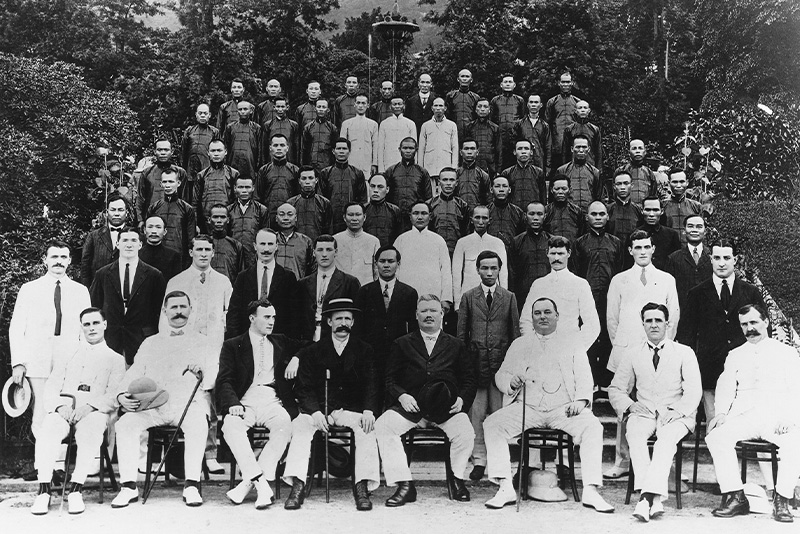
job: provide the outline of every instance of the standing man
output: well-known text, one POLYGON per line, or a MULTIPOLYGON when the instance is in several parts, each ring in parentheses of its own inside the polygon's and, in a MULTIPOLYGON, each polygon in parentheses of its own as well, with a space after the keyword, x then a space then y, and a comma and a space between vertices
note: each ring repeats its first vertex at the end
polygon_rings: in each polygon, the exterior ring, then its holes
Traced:
POLYGON ((278 244, 275 259, 278 265, 291 272, 299 279, 310 273, 313 266, 313 242, 308 236, 296 230, 297 216, 295 207, 287 202, 278 207, 276 216, 278 244))
POLYGON ((363 171, 351 165, 349 161, 352 146, 350 141, 345 138, 341 137, 335 141, 333 151, 335 163, 323 169, 320 173, 320 190, 323 196, 330 200, 332 221, 330 232, 335 233, 342 232, 345 228, 345 207, 353 202, 364 203, 367 199, 366 181, 363 171))
POLYGON ((252 177, 239 176, 235 183, 235 193, 238 200, 227 206, 229 221, 228 234, 242 244, 244 251, 244 262, 245 268, 252 267, 256 261, 256 253, 253 245, 257 232, 261 229, 269 226, 269 211, 267 207, 253 199, 254 187, 254 181, 252 177))
POLYGON ((341 136, 351 142, 352 151, 351 156, 352 165, 360 170, 366 175, 371 176, 378 172, 378 123, 366 117, 366 113, 368 109, 368 97, 364 94, 360 94, 355 97, 355 115, 341 124, 341 136))
POLYGON ((270 227, 274 222, 274 216, 279 206, 284 203, 291 197, 299 193, 299 168, 288 161, 287 155, 289 147, 287 138, 281 134, 274 134, 270 141, 270 162, 260 168, 255 183, 255 192, 257 200, 267 207, 269 214, 269 221, 270 227))
POLYGON ((210 220, 212 232, 211 236, 214 248, 214 255, 211 260, 211 267, 218 272, 226 276, 233 285, 238 274, 244 269, 244 249, 241 243, 226 234, 229 220, 226 206, 222 204, 212 205, 210 220))
POLYGON ((236 200, 234 191, 236 179, 239 175, 238 171, 224 163, 227 155, 227 150, 223 141, 217 138, 209 142, 207 155, 210 163, 195 175, 194 184, 194 205, 198 227, 202 233, 209 233, 211 229, 209 222, 211 207, 220 203, 226 206, 236 200))
POLYGON ((442 168, 449 167, 455 169, 458 163, 458 134, 456 124, 445 117, 446 106, 443 98, 437 96, 432 103, 433 117, 422 125, 419 138, 420 165, 427 170, 431 177, 433 190, 442 168))
POLYGON ((313 241, 320 235, 329 233, 332 223, 332 210, 330 200, 317 192, 318 188, 317 171, 311 166, 305 166, 301 168, 299 181, 300 187, 300 193, 288 199, 288 203, 294 207, 297 213, 297 229, 313 241))
POLYGON ((112 262, 118 255, 117 246, 120 230, 127 224, 129 210, 127 200, 116 191, 108 195, 106 206, 106 224, 88 233, 82 249, 82 256, 80 268, 81 282, 88 288, 91 284, 97 271, 102 267, 112 262))
POLYGON ((209 166, 210 162, 209 157, 210 156, 209 149, 210 142, 219 135, 219 130, 208 124, 211 115, 209 106, 205 103, 201 103, 196 108, 195 118, 197 123, 187 128, 183 133, 181 155, 182 153, 182 166, 189 174, 192 180, 195 180, 196 175, 202 170, 209 166))
POLYGON ((416 144, 417 134, 416 126, 413 121, 403 115, 405 105, 402 98, 396 96, 391 99, 391 107, 392 115, 384 118, 379 127, 378 136, 378 172, 384 173, 388 168, 400 161, 401 157, 396 147, 400 146, 402 141, 408 138, 413 139, 416 144))
POLYGON ((544 205, 538 202, 532 202, 527 205, 525 216, 527 229, 514 237, 509 247, 509 258, 513 270, 514 290, 518 302, 525 302, 533 282, 549 273, 551 269, 548 257, 548 245, 551 235, 543 230, 544 214, 545 210, 544 205))
POLYGON ((540 118, 540 111, 542 107, 541 97, 537 94, 532 94, 528 96, 527 104, 528 114, 515 124, 514 139, 525 139, 529 140, 533 149, 533 155, 532 159, 534 164, 543 169, 545 176, 549 176, 552 164, 552 143, 551 139, 550 128, 547 123, 540 118))
POLYGON ((615 170, 615 177, 619 171, 624 171, 630 178, 630 184, 629 195, 630 199, 635 205, 640 206, 646 198, 658 195, 658 184, 654 172, 646 165, 645 161, 646 151, 644 141, 640 139, 632 139, 629 145, 629 162, 615 170))
POLYGON ((238 112, 238 103, 242 100, 244 93, 244 88, 243 81, 239 78, 234 78, 231 83, 230 89, 231 95, 231 100, 224 102, 219 108, 217 116, 217 123, 216 127, 219 132, 224 132, 229 124, 236 123, 239 117, 238 112))
POLYGON ((484 423, 489 479, 500 486, 496 496, 486 502, 486 507, 498 509, 515 502, 517 496, 512 484, 508 441, 521 435, 522 411, 525 410, 525 429, 542 427, 562 430, 570 435, 580 447, 580 458, 583 483, 582 505, 603 513, 614 512, 614 507, 608 504, 598 492, 598 487, 602 486, 603 427, 591 411, 592 389, 592 377, 584 350, 568 333, 558 330, 559 316, 556 304, 546 296, 533 303, 532 310, 535 333, 518 338, 512 343, 500 368, 495 376, 496 387, 506 396, 503 408, 488 417, 484 423), (524 400, 525 404, 521 409, 518 404, 524 400))
POLYGON ((273 491, 267 482, 275 480, 276 468, 290 440, 292 427, 291 420, 298 412, 291 384, 285 378, 287 364, 303 344, 273 332, 278 312, 268 299, 256 299, 248 304, 249 330, 224 342, 219 358, 219 371, 215 387, 217 406, 223 419, 223 432, 225 440, 242 471, 242 483, 225 494, 235 504, 241 504, 255 485, 258 494, 255 504, 256 509, 266 509, 272 502, 273 491), (268 428, 271 436, 257 458, 247 437, 248 429, 256 425, 268 428))
POLYGON ((445 100, 445 105, 448 112, 448 119, 452 120, 457 126, 458 136, 459 143, 465 139, 465 132, 469 123, 476 119, 475 107, 480 97, 477 93, 471 91, 470 87, 473 80, 472 73, 467 69, 461 69, 458 74, 458 83, 459 87, 447 93, 445 100))
POLYGON ((301 147, 303 156, 302 160, 304 165, 312 165, 318 172, 333 164, 332 150, 339 135, 339 128, 328 119, 329 110, 328 101, 322 97, 316 101, 315 109, 316 115, 314 120, 306 124, 303 130, 301 147))
MULTIPOLYGON (((509 251, 515 236, 525 231, 526 223, 526 216, 522 209, 510 201, 511 188, 508 180, 505 176, 499 175, 492 178, 492 200, 488 206, 490 219, 487 229, 488 234, 499 237, 509 251)), ((510 281, 513 276, 509 276, 510 281)))
POLYGON ((394 97, 394 86, 392 81, 388 80, 381 81, 380 94, 381 100, 371 105, 369 109, 369 117, 373 120, 380 126, 384 119, 388 118, 393 114, 391 102, 394 97))
MULTIPOLYGON (((12 375, 15 384, 22 386, 24 378, 29 378, 34 400, 33 415, 31 426, 32 433, 36 439, 47 412, 45 398, 45 383, 56 363, 74 353, 79 346, 80 334, 80 312, 91 305, 87 287, 66 277, 66 271, 71 262, 70 246, 61 241, 51 240, 46 243, 42 260, 47 270, 46 274, 21 286, 15 304, 8 331, 11 360, 12 375)), ((49 483, 53 469, 45 473, 39 470, 39 476, 49 483)))
POLYGON ((478 147, 477 165, 493 178, 502 168, 502 139, 499 126, 489 119, 491 109, 489 100, 485 98, 479 98, 476 104, 475 111, 477 118, 467 126, 465 133, 466 138, 474 139, 478 147))
POLYGON ((338 128, 342 127, 343 122, 355 116, 356 112, 355 106, 356 100, 356 96, 359 90, 359 84, 357 76, 347 76, 345 83, 345 94, 336 98, 333 104, 333 121, 338 128))
POLYGON ((702 205, 697 201, 686 197, 686 191, 688 184, 686 172, 683 168, 676 168, 674 167, 669 170, 669 182, 671 195, 664 205, 662 218, 665 225, 679 232, 682 246, 687 243, 687 236, 683 231, 683 224, 686 218, 693 215, 702 215, 702 205))
POLYGON ((590 148, 587 155, 587 163, 596 167, 602 172, 603 166, 602 139, 600 127, 588 121, 591 110, 588 102, 584 100, 579 100, 576 105, 576 110, 573 122, 563 131, 562 152, 562 161, 566 161, 571 157, 572 141, 577 135, 584 135, 588 138, 590 148))
POLYGON ((387 201, 386 197, 389 191, 389 187, 385 176, 381 174, 376 174, 369 178, 368 185, 370 198, 364 209, 365 218, 364 231, 378 238, 382 246, 391 245, 400 234, 403 224, 403 217, 398 206, 387 201))
POLYGON ((165 292, 166 283, 161 272, 140 260, 138 255, 142 245, 138 232, 131 227, 126 227, 120 232, 119 251, 119 259, 99 270, 90 289, 91 304, 103 310, 108 324, 106 339, 109 348, 123 355, 129 367, 132 364, 139 348, 145 338, 157 332, 162 299, 165 292))
POLYGON ((159 215, 154 215, 147 218, 144 227, 144 234, 145 240, 139 253, 139 259, 144 262, 160 271, 166 282, 179 273, 183 268, 181 253, 164 245, 164 239, 167 232, 164 221, 159 215))
POLYGON ((478 151, 477 142, 471 138, 464 138, 461 143, 462 148, 460 152, 462 164, 456 171, 456 177, 457 181, 455 195, 463 199, 467 204, 469 214, 478 205, 485 205, 489 202, 491 185, 489 175, 484 169, 479 166, 477 161, 478 151))
MULTIPOLYGON (((513 93, 516 85, 513 75, 507 73, 502 75, 500 86, 502 92, 491 100, 490 105, 491 113, 490 120, 499 126, 500 139, 500 162, 509 162, 514 161, 513 152, 515 146, 514 131, 516 123, 525 116, 525 103, 522 97, 513 93)), ((502 168, 499 164, 497 168, 502 168)))
POLYGON ((408 118, 415 122, 416 136, 419 136, 423 124, 433 117, 433 103, 436 96, 432 91, 433 82, 430 75, 424 73, 419 76, 418 83, 418 92, 407 99, 405 103, 405 110, 408 118))
POLYGON ((457 242, 466 234, 469 221, 468 207, 466 202, 456 195, 457 177, 456 170, 450 166, 441 169, 439 178, 440 186, 440 193, 429 201, 431 215, 430 228, 445 239, 451 258, 457 242))
POLYGON ((637 228, 649 232, 655 250, 653 256, 653 263, 655 267, 661 270, 667 270, 667 261, 670 254, 681 249, 680 236, 680 232, 661 224, 663 212, 661 199, 658 197, 650 197, 645 199, 642 206, 643 224, 637 228))
POLYGON ((331 331, 330 335, 303 349, 297 355, 300 361, 295 389, 301 414, 292 422, 292 439, 287 456, 284 480, 292 483, 292 490, 285 504, 285 509, 300 509, 304 499, 304 487, 307 474, 311 445, 316 431, 327 433, 330 425, 344 426, 352 430, 354 437, 354 495, 357 511, 367 511, 373 508, 368 494, 380 486, 380 466, 376 436, 374 431, 375 413, 379 413, 381 406, 377 393, 377 378, 375 372, 373 347, 351 335, 355 313, 361 312, 349 298, 337 298, 325 303, 323 314, 331 331))
POLYGON ((675 279, 681 309, 685 311, 687 304, 687 298, 689 290, 712 277, 712 266, 708 247, 704 245, 706 230, 705 219, 700 215, 688 215, 684 221, 684 234, 688 241, 681 249, 670 254, 668 258, 666 269, 675 279))
POLYGON ((338 246, 335 262, 336 267, 344 272, 357 278, 361 286, 374 281, 373 261, 374 255, 381 246, 378 238, 365 232, 363 228, 365 217, 364 208, 359 202, 351 202, 345 207, 343 218, 346 224, 346 230, 339 232, 333 236, 338 246))
POLYGON ((155 202, 148 210, 147 217, 157 215, 164 221, 166 233, 163 245, 180 253, 184 265, 189 263, 189 252, 190 243, 196 232, 196 218, 194 209, 191 204, 179 198, 178 191, 180 184, 178 174, 170 170, 161 174, 161 182, 164 195, 162 199, 155 202))
POLYGON ((521 207, 526 206, 533 202, 546 204, 546 186, 545 179, 542 169, 531 163, 532 151, 532 144, 526 139, 518 139, 514 145, 514 155, 516 159, 516 164, 503 170, 501 174, 507 178, 512 189, 511 196, 511 201, 521 207))
POLYGON ((563 145, 563 135, 565 130, 573 121, 573 117, 577 107, 578 98, 571 94, 573 86, 572 74, 565 70, 559 77, 559 94, 549 99, 545 105, 544 118, 550 127, 552 143, 553 164, 553 168, 557 168, 564 162, 561 158, 561 149, 563 145))
POLYGON ((584 134, 577 134, 572 139, 572 161, 557 168, 556 173, 569 177, 571 181, 572 198, 577 206, 585 211, 591 202, 603 199, 603 186, 600 176, 600 170, 587 160, 590 148, 589 140, 584 134))
POLYGON ((257 109, 256 111, 259 124, 264 128, 268 123, 274 119, 276 115, 275 104, 278 98, 280 97, 282 89, 279 81, 275 79, 270 79, 266 85, 266 90, 267 92, 266 99, 257 105, 257 109))
POLYGON ((506 248, 501 239, 491 235, 487 232, 490 221, 489 208, 480 205, 473 208, 471 221, 474 232, 458 240, 456 244, 452 259, 454 302, 458 311, 462 295, 479 284, 481 280, 477 260, 481 252, 488 251, 495 252, 498 256, 501 265, 506 265, 506 269, 499 269, 497 283, 499 287, 508 288, 508 265, 506 248))
POLYGON ((794 408, 797 402, 797 385, 800 380, 800 362, 796 349, 769 338, 768 316, 764 307, 749 304, 738 309, 738 320, 747 342, 731 351, 716 387, 716 415, 709 420, 706 440, 713 462, 722 497, 721 505, 711 513, 715 516, 725 518, 749 514, 749 503, 744 493, 742 481, 739 477, 738 461, 735 448, 738 441, 748 439, 763 439, 780 447, 781 463, 775 486, 773 517, 778 522, 793 522, 793 514, 788 506, 800 478, 800 420, 794 408))
POLYGON ((567 175, 556 174, 550 183, 550 190, 552 202, 546 205, 544 227, 550 234, 563 236, 574 244, 578 237, 584 233, 585 217, 583 210, 570 200, 571 188, 571 180, 567 175))
POLYGON ((413 428, 433 423, 446 433, 450 442, 450 456, 454 479, 453 499, 463 502, 471 500, 463 478, 474 443, 474 433, 467 414, 475 396, 476 386, 475 367, 462 341, 443 332, 441 327, 444 313, 440 300, 436 295, 424 294, 418 298, 416 315, 420 331, 405 335, 394 342, 387 365, 386 380, 387 400, 391 407, 377 420, 375 428, 387 486, 397 485, 396 492, 384 503, 389 507, 397 507, 416 501, 417 494, 400 437, 413 428))
POLYGON ((308 82, 306 91, 308 100, 296 108, 295 113, 295 120, 299 125, 301 133, 304 131, 307 124, 314 121, 317 116, 316 103, 321 94, 321 87, 319 81, 313 80, 308 82))
POLYGON ((641 310, 642 323, 647 337, 646 343, 631 346, 622 360, 609 389, 609 398, 619 417, 627 419, 627 434, 632 465, 636 473, 635 484, 642 495, 632 515, 641 521, 648 522, 651 517, 658 517, 664 513, 661 497, 667 495, 669 474, 679 441, 694 429, 696 411, 702 395, 699 370, 694 352, 688 347, 667 339, 668 309, 662 304, 648 303, 641 310), (648 449, 648 439, 655 434, 657 438, 651 458, 648 449))
MULTIPOLYGON (((608 232, 620 239, 623 246, 627 246, 629 237, 634 230, 643 223, 642 211, 640 206, 633 202, 631 198, 631 189, 632 181, 630 173, 625 170, 617 170, 613 178, 614 198, 607 207, 608 213, 608 232)), ((622 268, 630 268, 633 264, 633 258, 625 256, 623 260, 622 268)))
POLYGON ((171 142, 167 139, 158 139, 155 144, 155 163, 143 171, 139 180, 137 195, 136 216, 137 223, 141 226, 146 219, 149 208, 157 201, 163 199, 164 194, 161 182, 162 173, 173 172, 178 174, 178 183, 184 186, 179 195, 188 202, 192 202, 193 184, 189 175, 184 169, 172 163, 173 152, 171 142))
POLYGON ((223 140, 228 150, 226 163, 237 170, 242 176, 255 177, 261 163, 262 128, 252 117, 254 107, 251 103, 242 99, 237 105, 238 121, 229 123, 224 131, 223 140))
POLYGON ((462 294, 458 311, 458 336, 467 348, 471 357, 477 364, 477 389, 475 399, 469 413, 470 418, 475 434, 475 442, 472 454, 473 469, 469 479, 480 480, 483 476, 486 466, 486 449, 483 430, 483 423, 487 416, 502 408, 503 394, 496 388, 494 377, 502 364, 510 344, 520 335, 518 305, 514 294, 498 285, 502 264, 500 256, 494 251, 483 251, 478 254, 475 264, 481 282, 462 294))
MULTIPOLYGON (((299 165, 300 159, 301 130, 297 122, 291 119, 287 116, 288 110, 288 101, 283 97, 279 97, 275 100, 274 107, 274 118, 268 122, 262 125, 262 141, 269 143, 275 135, 280 134, 284 136, 288 145, 286 158, 291 164, 299 165)), ((262 153, 268 152, 262 146, 262 153)))
POLYGON ((403 230, 411 229, 411 221, 408 217, 412 206, 418 202, 425 202, 432 197, 432 189, 429 173, 420 165, 414 162, 417 151, 417 141, 411 137, 407 137, 399 144, 399 151, 401 155, 401 161, 390 167, 384 172, 389 188, 387 200, 400 208, 403 218, 403 230))

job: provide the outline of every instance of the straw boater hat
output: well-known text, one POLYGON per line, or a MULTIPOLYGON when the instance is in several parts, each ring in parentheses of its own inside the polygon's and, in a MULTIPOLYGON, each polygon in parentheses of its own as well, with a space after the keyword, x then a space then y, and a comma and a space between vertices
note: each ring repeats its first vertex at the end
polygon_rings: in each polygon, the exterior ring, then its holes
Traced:
POLYGON ((31 386, 27 377, 23 378, 21 385, 16 384, 11 376, 6 382, 3 388, 2 395, 2 403, 5 410, 8 415, 13 418, 19 417, 26 411, 30 404, 33 397, 31 386))
POLYGON ((145 377, 141 377, 132 381, 128 387, 128 392, 132 398, 140 401, 140 406, 133 411, 138 412, 159 407, 166 403, 169 399, 169 395, 167 391, 160 389, 156 383, 152 379, 145 377))
POLYGON ((322 315, 331 314, 340 311, 347 311, 355 313, 359 313, 361 310, 355 307, 353 300, 349 298, 338 298, 329 300, 323 307, 322 315))

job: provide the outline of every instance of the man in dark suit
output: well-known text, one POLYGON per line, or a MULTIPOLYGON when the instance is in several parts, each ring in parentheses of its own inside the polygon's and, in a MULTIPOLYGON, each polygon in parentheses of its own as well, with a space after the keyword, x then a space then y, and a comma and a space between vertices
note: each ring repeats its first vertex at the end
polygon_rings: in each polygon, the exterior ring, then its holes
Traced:
POLYGON ((707 420, 711 420, 715 414, 714 403, 717 381, 723 370, 728 353, 747 342, 739 323, 738 311, 743 305, 755 304, 767 309, 760 292, 756 287, 740 279, 734 272, 737 251, 735 243, 728 239, 719 239, 711 248, 712 278, 689 290, 686 301, 686 306, 681 311, 676 340, 694 349, 700 368, 703 391, 703 402, 707 420))
POLYGON ((687 242, 681 249, 669 255, 666 269, 675 279, 680 308, 685 310, 687 296, 690 289, 712 277, 712 268, 709 250, 703 243, 706 232, 706 226, 702 215, 688 215, 683 223, 687 242))
POLYGON ((374 348, 375 356, 375 367, 378 380, 377 386, 381 413, 385 403, 385 373, 386 361, 393 342, 405 334, 418 330, 416 315, 417 291, 412 287, 396 279, 396 273, 401 261, 400 252, 390 244, 379 248, 375 253, 374 262, 380 279, 362 286, 359 290, 356 299, 356 307, 363 311, 352 329, 355 336, 361 338, 374 348))
POLYGON ((87 287, 91 286, 95 274, 99 269, 115 260, 118 256, 116 245, 119 239, 119 232, 126 223, 128 216, 128 205, 127 200, 115 191, 108 196, 106 211, 106 224, 90 232, 87 236, 82 249, 81 270, 81 282, 87 287))
POLYGON ((450 441, 450 457, 454 478, 453 499, 464 502, 471 498, 462 478, 474 445, 474 431, 467 415, 476 393, 475 365, 462 341, 442 331, 443 307, 437 295, 428 294, 419 296, 416 313, 420 331, 401 336, 393 345, 387 365, 386 378, 387 397, 390 407, 376 422, 377 438, 387 486, 397 485, 397 490, 386 502, 386 506, 397 507, 416 500, 417 495, 400 436, 414 428, 433 423, 446 433, 450 441))
POLYGON ((680 234, 678 231, 663 225, 660 221, 663 213, 663 209, 661 199, 657 197, 648 197, 643 201, 642 210, 643 224, 637 228, 647 231, 650 235, 654 250, 652 262, 655 267, 660 270, 666 270, 669 255, 681 249, 680 234))
POLYGON ((100 269, 96 274, 90 289, 90 295, 93 306, 103 309, 107 320, 106 342, 109 348, 124 355, 128 366, 132 364, 139 347, 145 338, 157 332, 162 303, 166 287, 166 283, 161 272, 140 260, 138 254, 142 246, 138 232, 133 227, 124 227, 119 232, 119 259, 100 269))
POLYGON ((436 96, 432 91, 432 80, 429 74, 422 73, 419 78, 418 83, 419 92, 409 97, 405 103, 405 116, 410 119, 415 123, 418 137, 423 123, 433 118, 432 104, 436 96))
POLYGON ((222 429, 227 443, 242 471, 242 482, 235 488, 227 492, 228 498, 235 504, 240 504, 255 485, 258 495, 255 505, 258 510, 271 505, 273 492, 267 481, 274 480, 276 467, 291 438, 292 418, 297 417, 298 411, 291 385, 284 376, 287 363, 304 344, 273 332, 278 313, 274 305, 267 299, 258 299, 248 303, 247 310, 250 326, 248 331, 224 342, 220 353, 219 370, 215 386, 217 408, 224 419, 222 429), (270 432, 269 440, 257 459, 250 445, 247 435, 248 429, 256 425, 267 427, 270 432))
POLYGON ((164 245, 163 241, 166 234, 166 229, 164 221, 159 215, 154 215, 145 220, 144 233, 145 241, 139 253, 140 260, 158 269, 162 274, 167 282, 173 277, 182 271, 182 263, 181 254, 177 251, 164 245))
POLYGON ((335 239, 330 234, 324 234, 317 237, 314 243, 314 254, 317 265, 317 271, 303 278, 299 282, 300 289, 299 294, 298 326, 301 338, 317 341, 324 335, 331 334, 327 323, 323 324, 322 317, 322 310, 325 302, 335 298, 349 298, 355 301, 360 285, 358 279, 335 268, 335 259, 338 247, 335 239))
POLYGON ((277 313, 273 330, 277 334, 283 334, 296 338, 300 331, 299 327, 296 323, 295 302, 297 298, 297 281, 294 274, 277 264, 275 257, 277 246, 277 235, 272 229, 262 228, 255 235, 255 248, 258 261, 255 265, 238 274, 234 284, 226 318, 226 338, 231 338, 243 334, 249 327, 249 303, 256 300, 267 298, 275 308, 277 313))
POLYGON ((355 443, 354 471, 356 484, 353 490, 357 509, 364 512, 373 508, 368 494, 380 486, 380 467, 374 423, 380 404, 377 394, 377 379, 373 365, 374 357, 372 347, 363 341, 350 336, 355 313, 359 312, 350 298, 337 298, 325 303, 324 315, 332 333, 299 352, 300 365, 295 390, 301 412, 292 424, 292 439, 287 456, 284 480, 292 482, 292 491, 285 504, 285 509, 299 509, 303 502, 305 478, 307 474, 312 439, 317 431, 327 432, 329 425, 345 426, 353 431, 355 443))

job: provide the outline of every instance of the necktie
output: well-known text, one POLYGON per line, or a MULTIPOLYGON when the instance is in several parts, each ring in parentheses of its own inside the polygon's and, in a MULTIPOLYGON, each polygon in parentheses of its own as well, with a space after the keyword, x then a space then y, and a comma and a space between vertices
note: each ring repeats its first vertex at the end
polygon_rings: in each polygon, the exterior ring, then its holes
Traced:
POLYGON ((653 347, 653 361, 654 369, 658 370, 657 369, 660 359, 659 352, 659 348, 657 347, 653 347))
POLYGON ((263 271, 262 282, 261 287, 260 298, 263 299, 268 297, 269 289, 268 281, 269 283, 268 272, 269 270, 267 265, 264 265, 263 271))
POLYGON ((642 285, 646 287, 647 283, 645 267, 642 267, 642 270, 640 278, 642 285))
POLYGON ((731 296, 730 289, 727 280, 722 280, 722 286, 720 294, 720 299, 723 307, 726 311, 729 307, 731 296))
POLYGON ((695 264, 698 264, 699 260, 698 248, 697 247, 693 247, 692 257, 694 261, 695 264))
POLYGON ((492 301, 493 301, 492 293, 489 289, 487 292, 486 298, 487 308, 491 308, 492 301))
POLYGON ((130 297, 130 264, 126 263, 125 267, 123 285, 123 299, 126 305, 126 307, 130 297))
POLYGON ((206 274, 205 272, 201 272, 200 275, 200 283, 203 284, 205 283, 206 279, 206 274))
POLYGON ((60 280, 57 280, 54 292, 54 302, 56 317, 55 321, 54 336, 61 336, 62 311, 61 304, 61 291, 60 280))
POLYGON ((390 303, 390 297, 388 291, 388 284, 385 284, 383 294, 382 292, 384 303, 386 309, 387 311, 390 303))
POLYGON ((435 342, 437 338, 436 336, 425 336, 426 341, 431 342, 435 342))
POLYGON ((171 331, 170 333, 170 337, 175 336, 180 336, 184 335, 184 331, 182 330, 178 330, 176 331, 171 331))

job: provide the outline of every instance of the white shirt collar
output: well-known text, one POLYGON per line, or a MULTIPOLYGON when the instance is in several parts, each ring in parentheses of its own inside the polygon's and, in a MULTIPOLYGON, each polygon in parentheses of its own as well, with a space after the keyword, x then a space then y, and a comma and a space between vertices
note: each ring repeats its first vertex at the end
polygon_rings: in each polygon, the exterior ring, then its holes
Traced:
POLYGON ((334 348, 339 356, 341 356, 349 341, 349 335, 345 340, 339 341, 332 333, 331 337, 333 344, 334 348))
POLYGON ((493 295, 496 293, 497 289, 497 283, 495 283, 495 285, 490 287, 485 285, 481 282, 480 286, 485 297, 488 290, 489 292, 490 290, 493 295))
MULTIPOLYGON (((720 278, 714 273, 712 276, 712 280, 716 289, 717 293, 720 294, 722 286, 722 278, 720 278)), ((733 274, 726 279, 728 283, 729 290, 732 292, 734 284, 735 278, 735 274, 733 274)))

